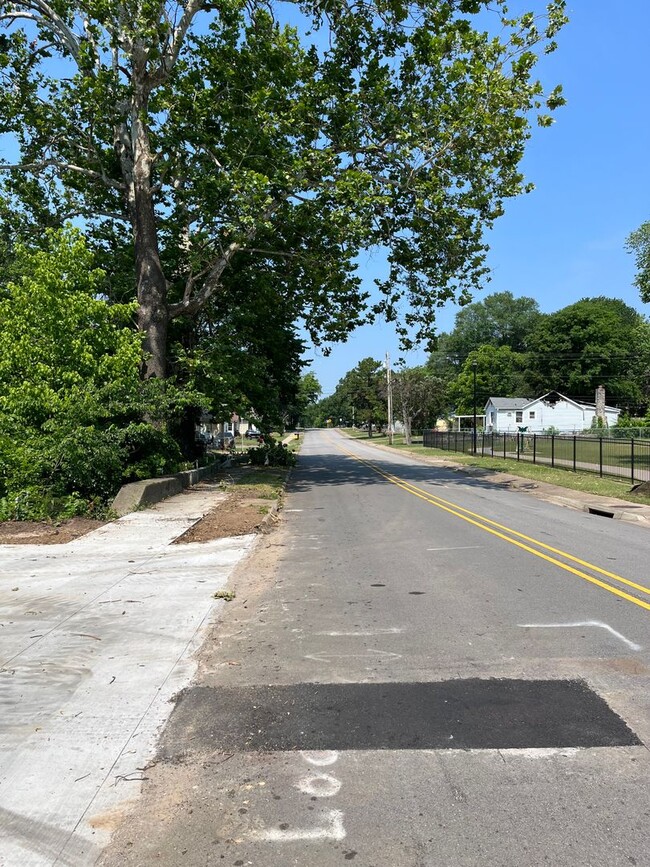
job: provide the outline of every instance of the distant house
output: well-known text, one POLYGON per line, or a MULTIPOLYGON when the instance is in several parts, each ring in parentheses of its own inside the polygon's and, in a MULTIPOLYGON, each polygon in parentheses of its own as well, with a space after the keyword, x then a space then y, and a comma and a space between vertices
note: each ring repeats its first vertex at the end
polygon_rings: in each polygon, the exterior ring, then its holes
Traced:
MULTIPOLYGON (((519 428, 526 428, 528 433, 541 433, 552 428, 563 433, 581 432, 590 428, 596 415, 596 404, 582 403, 565 396, 556 391, 552 391, 538 398, 510 398, 490 397, 485 406, 485 430, 497 432, 517 432, 519 428)), ((616 408, 604 406, 604 416, 608 427, 616 424, 621 410, 616 408)))
POLYGON ((209 443, 215 441, 224 433, 231 433, 235 436, 244 436, 248 431, 257 432, 257 428, 254 422, 242 418, 236 414, 231 414, 230 419, 219 422, 215 421, 212 415, 207 412, 203 412, 201 416, 195 432, 197 438, 209 443))

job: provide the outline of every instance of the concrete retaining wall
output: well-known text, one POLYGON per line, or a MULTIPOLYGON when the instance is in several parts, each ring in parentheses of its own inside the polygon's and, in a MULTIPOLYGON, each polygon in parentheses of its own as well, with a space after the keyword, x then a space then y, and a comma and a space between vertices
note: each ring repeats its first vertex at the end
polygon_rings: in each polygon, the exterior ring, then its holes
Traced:
POLYGON ((145 480, 124 485, 117 494, 111 505, 111 509, 120 517, 143 506, 154 504, 179 493, 186 488, 196 484, 203 479, 215 476, 219 470, 230 465, 230 457, 222 462, 216 462, 207 466, 181 472, 171 476, 145 480))

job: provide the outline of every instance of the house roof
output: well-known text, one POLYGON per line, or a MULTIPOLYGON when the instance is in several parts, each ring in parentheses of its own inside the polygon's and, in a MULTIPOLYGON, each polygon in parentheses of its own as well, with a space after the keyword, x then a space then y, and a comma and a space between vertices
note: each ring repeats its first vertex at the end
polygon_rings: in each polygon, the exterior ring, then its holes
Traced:
MULTIPOLYGON (((484 408, 491 404, 498 410, 518 410, 523 409, 532 404, 542 401, 550 395, 554 395, 559 399, 568 402, 581 409, 595 409, 595 404, 580 402, 554 391, 550 391, 539 397, 535 398, 512 398, 490 397, 484 408)), ((605 411, 616 412, 620 412, 620 410, 609 406, 605 406, 605 411)))
POLYGON ((502 409, 504 410, 521 409, 531 402, 532 399, 528 398, 512 398, 490 397, 487 403, 491 403, 498 410, 502 409))

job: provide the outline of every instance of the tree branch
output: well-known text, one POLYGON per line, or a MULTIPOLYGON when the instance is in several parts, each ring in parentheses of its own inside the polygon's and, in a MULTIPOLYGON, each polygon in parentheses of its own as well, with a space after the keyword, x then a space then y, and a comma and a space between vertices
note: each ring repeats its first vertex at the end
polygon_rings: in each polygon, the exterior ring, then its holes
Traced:
POLYGON ((59 217, 64 222, 75 217, 80 216, 86 217, 88 218, 100 216, 114 220, 118 220, 127 224, 130 223, 129 219, 124 215, 117 212, 113 212, 96 209, 78 208, 67 212, 59 217))
POLYGON ((188 30, 195 16, 205 4, 205 0, 188 0, 180 21, 174 29, 172 38, 160 64, 149 78, 149 87, 159 86, 167 79, 177 60, 188 30))
POLYGON ((122 191, 126 189, 125 184, 114 180, 101 173, 82 167, 52 159, 48 159, 39 162, 18 164, 0 164, 0 171, 9 171, 13 170, 24 171, 38 171, 49 167, 53 167, 65 171, 69 171, 78 173, 102 183, 107 187, 122 191))
MULTIPOLYGON (((54 32, 59 36, 72 56, 77 60, 79 55, 79 42, 78 38, 71 29, 59 15, 43 0, 15 0, 15 9, 10 12, 18 12, 21 8, 38 13, 42 17, 33 18, 39 22, 48 22, 54 32)), ((32 16, 20 16, 23 17, 34 17, 32 16)))
MULTIPOLYGON (((168 309, 170 318, 182 315, 193 315, 199 311, 219 286, 222 275, 236 254, 248 249, 247 243, 253 239, 257 232, 257 227, 251 227, 246 233, 243 239, 239 241, 233 241, 223 252, 210 269, 202 289, 193 298, 189 296, 179 303, 170 305, 168 309)), ((270 203, 261 216, 260 224, 265 223, 292 194, 288 192, 270 203)))

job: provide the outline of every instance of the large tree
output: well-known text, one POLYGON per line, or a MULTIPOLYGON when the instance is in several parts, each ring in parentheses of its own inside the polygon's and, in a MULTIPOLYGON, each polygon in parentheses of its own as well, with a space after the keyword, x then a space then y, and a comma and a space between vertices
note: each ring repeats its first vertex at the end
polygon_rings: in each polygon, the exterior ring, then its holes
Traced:
MULTIPOLYGON (((385 423, 387 418, 386 383, 385 371, 382 363, 368 356, 361 361, 338 382, 335 392, 335 396, 341 410, 346 409, 345 413, 341 417, 344 423, 353 419, 356 425, 364 424, 368 426, 369 435, 372 436, 373 427, 378 427, 385 423)), ((336 401, 331 401, 332 405, 337 406, 336 401)), ((334 422, 338 423, 339 419, 334 418, 334 422)))
POLYGON ((295 316, 303 319, 314 341, 341 339, 363 319, 381 314, 394 321, 406 301, 406 314, 398 325, 405 340, 427 335, 437 307, 451 297, 466 300, 485 275, 483 233, 502 212, 504 200, 526 189, 519 167, 534 111, 543 126, 551 122, 545 112, 563 102, 558 88, 545 99, 533 72, 538 52, 553 50, 555 34, 565 21, 563 0, 551 0, 544 20, 532 14, 510 17, 504 0, 380 0, 299 4, 303 32, 278 21, 286 6, 271 3, 141 0, 98 2, 10 0, 0 3, 2 76, 0 131, 14 135, 19 158, 4 165, 6 199, 25 209, 49 206, 49 217, 77 216, 123 267, 119 290, 132 279, 137 293, 139 327, 144 333, 148 376, 165 376, 169 325, 174 318, 193 317, 227 286, 231 267, 241 259, 278 276, 295 316), (380 300, 369 308, 353 265, 358 249, 376 244, 387 250, 389 269, 380 300))
POLYGON ((542 316, 537 302, 534 298, 524 296, 516 298, 510 291, 490 294, 481 301, 472 303, 461 309, 456 316, 453 330, 448 334, 440 335, 437 347, 437 354, 450 357, 460 367, 470 353, 487 344, 497 347, 505 346, 518 353, 525 350, 528 337, 542 316))
POLYGON ((650 303, 650 221, 646 221, 636 230, 629 235, 626 242, 626 249, 635 255, 636 274, 635 284, 639 290, 641 299, 644 303, 650 303))
POLYGON ((404 427, 404 438, 407 445, 411 444, 412 429, 414 425, 422 427, 426 425, 432 426, 445 409, 446 393, 444 381, 440 378, 435 376, 424 366, 409 368, 403 368, 396 371, 392 379, 393 397, 394 405, 397 412, 401 416, 404 427))
POLYGON ((520 397, 527 396, 526 356, 512 351, 508 346, 495 346, 486 343, 466 358, 458 375, 448 388, 448 394, 457 414, 472 415, 476 401, 476 407, 479 415, 490 396, 505 397, 520 397))
POLYGON ((641 314, 618 299, 603 297, 583 299, 543 318, 531 335, 528 344, 527 376, 533 395, 554 389, 571 396, 593 401, 596 388, 600 385, 605 386, 608 399, 617 405, 636 410, 645 403, 642 374, 639 365, 647 362, 644 348, 647 344, 647 326, 641 314))

